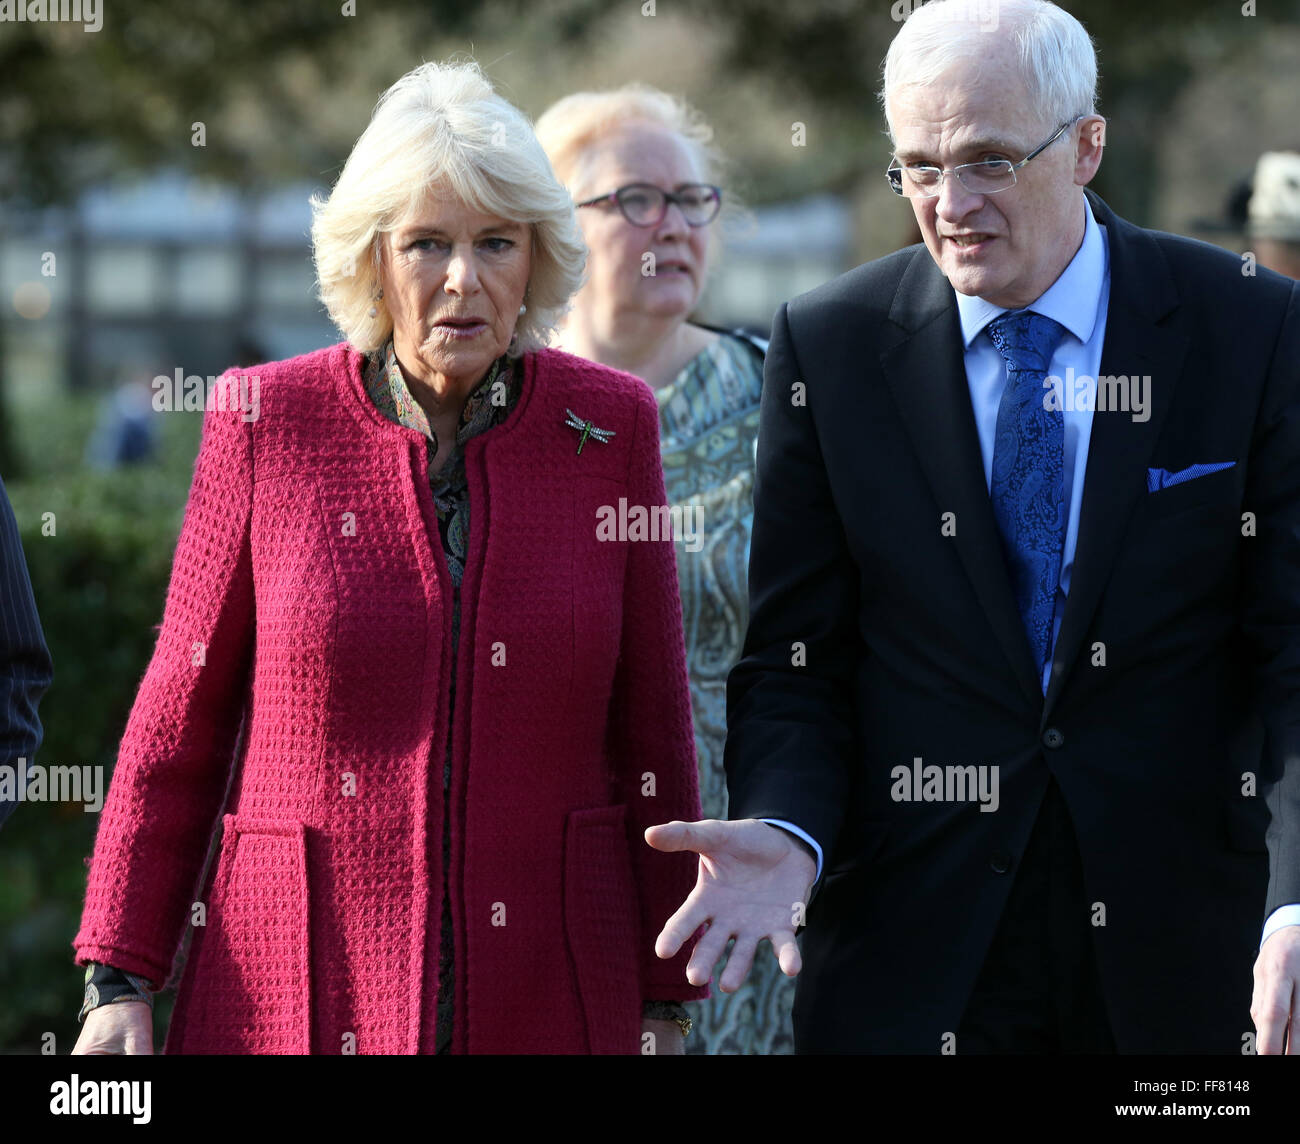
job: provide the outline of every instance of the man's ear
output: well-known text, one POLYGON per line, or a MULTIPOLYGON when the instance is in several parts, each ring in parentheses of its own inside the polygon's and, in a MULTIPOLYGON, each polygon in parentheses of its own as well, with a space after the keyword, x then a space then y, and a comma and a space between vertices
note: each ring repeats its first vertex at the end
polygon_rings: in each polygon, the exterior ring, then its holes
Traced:
POLYGON ((1074 180, 1077 186, 1085 186, 1093 179, 1100 165, 1104 150, 1107 121, 1101 115, 1088 115, 1079 123, 1079 132, 1076 149, 1074 180))

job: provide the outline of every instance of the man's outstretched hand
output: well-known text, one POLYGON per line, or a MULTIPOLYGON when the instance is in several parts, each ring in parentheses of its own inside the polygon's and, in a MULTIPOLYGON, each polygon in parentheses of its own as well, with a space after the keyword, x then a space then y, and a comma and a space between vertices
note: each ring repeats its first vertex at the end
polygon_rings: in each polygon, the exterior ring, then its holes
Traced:
POLYGON ((816 860, 789 832, 755 819, 736 821, 706 820, 690 823, 676 821, 646 829, 645 839, 653 848, 667 852, 691 850, 699 853, 698 882, 688 898, 667 922, 656 941, 656 955, 662 959, 672 958, 703 923, 708 927, 695 946, 685 973, 692 985, 707 984, 730 938, 736 939, 718 986, 724 994, 738 990, 749 972, 759 941, 769 939, 783 972, 790 977, 800 972, 801 962, 794 929, 803 924, 808 897, 816 875, 816 860))
POLYGON ((1300 1055, 1300 926, 1286 925, 1274 932, 1262 945, 1254 967, 1254 986, 1251 1015, 1257 1029, 1256 1050, 1261 1055, 1300 1055))

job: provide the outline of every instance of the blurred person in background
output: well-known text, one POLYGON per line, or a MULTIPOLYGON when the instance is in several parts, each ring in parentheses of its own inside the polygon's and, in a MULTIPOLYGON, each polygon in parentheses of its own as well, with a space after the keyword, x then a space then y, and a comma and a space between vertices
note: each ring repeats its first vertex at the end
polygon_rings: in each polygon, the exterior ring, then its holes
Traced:
POLYGON ((95 428, 87 442, 85 460, 88 467, 102 471, 109 471, 125 465, 139 464, 154 459, 157 451, 157 433, 154 419, 152 375, 144 363, 132 363, 122 371, 120 383, 101 401, 99 415, 95 428))
POLYGON ((1261 156, 1256 166, 1247 217, 1247 234, 1259 265, 1296 279, 1300 279, 1300 152, 1268 152, 1261 156))
MULTIPOLYGON (((575 354, 641 376, 656 390, 663 466, 669 501, 699 526, 699 535, 676 545, 702 800, 706 815, 725 817, 725 687, 728 671, 739 657, 747 620, 746 576, 753 511, 754 456, 765 342, 691 321, 718 250, 717 222, 723 205, 722 156, 712 143, 713 132, 694 108, 666 93, 639 84, 612 91, 574 93, 558 101, 537 120, 536 130, 558 176, 573 195, 589 253, 588 276, 561 328, 559 345, 575 354)), ((794 984, 774 963, 762 965, 741 990, 703 1004, 686 1048, 689 1053, 765 1054, 791 1051, 790 1012, 794 984)))
POLYGON ((640 1053, 682 1053, 686 1001, 708 995, 654 955, 653 934, 694 879, 694 858, 664 858, 643 841, 648 823, 699 812, 675 557, 667 543, 601 542, 597 514, 611 500, 664 504, 654 394, 638 379, 543 346, 581 277, 585 254, 573 209, 524 117, 496 94, 476 66, 422 65, 385 93, 326 200, 314 202, 313 242, 322 298, 347 342, 261 367, 258 419, 210 403, 156 649, 132 709, 99 829, 75 951, 88 976, 78 1053, 151 1052, 151 994, 168 979, 181 937, 202 903, 165 1046, 172 1053, 640 1053), (202 877, 215 822, 225 811, 215 870, 202 877))
POLYGON ((0 767, 4 768, 0 786, 0 827, 10 817, 26 787, 27 774, 44 735, 38 712, 39 703, 53 679, 53 664, 42 632, 16 520, 3 483, 0 478, 0 767))

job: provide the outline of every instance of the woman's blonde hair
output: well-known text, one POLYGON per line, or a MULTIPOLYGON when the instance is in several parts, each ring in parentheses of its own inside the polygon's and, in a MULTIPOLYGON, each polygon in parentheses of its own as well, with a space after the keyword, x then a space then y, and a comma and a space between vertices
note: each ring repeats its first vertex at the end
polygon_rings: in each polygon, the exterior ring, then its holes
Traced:
POLYGON ((587 252, 568 193, 557 179, 525 115, 495 93, 477 63, 450 64, 425 63, 404 75, 383 94, 327 198, 313 197, 312 241, 320 298, 344 337, 363 354, 379 349, 392 333, 392 319, 383 301, 376 301, 380 279, 380 236, 402 224, 433 196, 451 196, 475 211, 530 225, 532 235, 531 270, 526 297, 527 313, 519 319, 512 357, 544 347, 582 281, 587 252))
POLYGON ((659 126, 677 135, 684 142, 704 180, 716 184, 723 176, 723 157, 713 144, 713 131, 699 112, 684 100, 644 84, 634 83, 610 91, 573 93, 557 101, 538 118, 534 129, 557 175, 576 197, 593 192, 585 183, 591 155, 601 140, 626 125, 644 123, 659 126))

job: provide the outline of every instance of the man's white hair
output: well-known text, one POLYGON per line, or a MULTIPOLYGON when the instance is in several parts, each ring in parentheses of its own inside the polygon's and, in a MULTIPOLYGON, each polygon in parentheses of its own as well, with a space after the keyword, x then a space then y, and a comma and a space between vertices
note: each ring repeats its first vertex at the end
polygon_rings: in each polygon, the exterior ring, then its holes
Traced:
POLYGON ((454 200, 479 212, 530 225, 532 235, 531 266, 526 296, 527 312, 518 322, 512 357, 544 346, 581 282, 587 254, 569 194, 557 179, 526 117, 496 93, 477 65, 425 63, 404 75, 383 94, 327 199, 313 198, 312 240, 321 300, 348 341, 362 353, 382 347, 393 329, 386 303, 374 300, 379 286, 379 243, 383 234, 400 226, 431 199, 454 200))
POLYGON ((1033 107, 1053 126, 1096 112, 1098 67, 1094 42, 1074 16, 1047 0, 932 0, 915 10, 891 43, 884 62, 882 90, 879 94, 893 141, 895 128, 890 117, 889 98, 899 87, 932 84, 957 62, 981 59, 988 54, 991 36, 1009 37, 1016 46, 1033 107))

